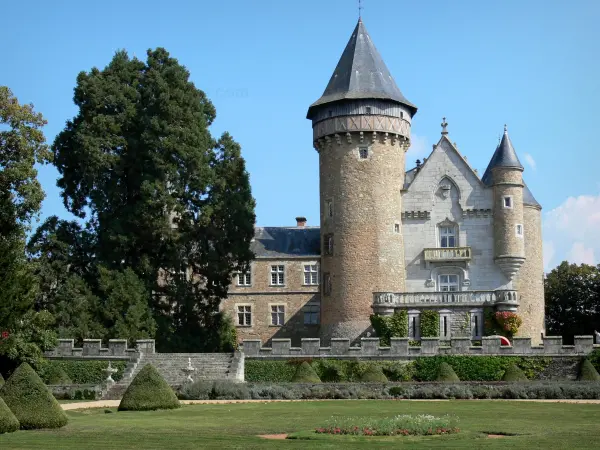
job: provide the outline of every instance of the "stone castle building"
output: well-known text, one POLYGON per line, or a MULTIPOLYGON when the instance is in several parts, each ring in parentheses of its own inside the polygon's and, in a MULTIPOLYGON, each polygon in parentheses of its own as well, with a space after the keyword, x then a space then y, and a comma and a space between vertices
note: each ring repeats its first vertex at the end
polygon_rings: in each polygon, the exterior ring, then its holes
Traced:
POLYGON ((256 257, 249 272, 235 275, 228 297, 220 307, 234 317, 240 339, 261 339, 265 344, 272 338, 291 338, 295 346, 301 337, 320 337, 325 343, 335 337, 356 339, 371 333, 369 316, 374 313, 388 315, 399 309, 408 310, 410 338, 420 339, 420 313, 428 308, 439 311, 441 339, 464 335, 479 339, 484 333, 483 307, 516 312, 524 319, 518 335, 540 342, 544 329, 544 304, 541 224, 541 208, 524 182, 522 166, 506 130, 481 179, 449 138, 444 118, 441 137, 429 157, 406 172, 405 154, 410 144, 411 123, 418 109, 402 95, 360 19, 322 96, 308 108, 307 117, 313 124, 313 144, 319 155, 320 199, 320 227, 308 227, 304 217, 297 218, 297 227, 257 227, 253 247, 256 257))

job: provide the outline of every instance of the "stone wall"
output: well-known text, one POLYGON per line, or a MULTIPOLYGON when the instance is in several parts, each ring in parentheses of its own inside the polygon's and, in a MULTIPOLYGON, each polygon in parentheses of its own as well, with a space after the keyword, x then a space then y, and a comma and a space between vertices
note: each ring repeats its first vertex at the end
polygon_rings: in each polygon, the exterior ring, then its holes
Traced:
POLYGON ((102 339, 83 339, 83 347, 74 347, 74 339, 58 339, 58 346, 54 349, 44 354, 48 359, 70 358, 81 359, 79 358, 100 360, 103 359, 112 360, 127 359, 137 359, 140 353, 147 354, 155 353, 155 341, 151 339, 137 340, 135 348, 128 348, 127 340, 123 339, 110 339, 107 347, 102 347, 102 339))
POLYGON ((247 358, 270 358, 309 357, 371 358, 375 357, 386 358, 410 359, 415 357, 441 355, 501 355, 538 356, 582 356, 591 353, 595 347, 600 349, 600 345, 595 345, 592 336, 575 336, 575 345, 562 345, 562 337, 544 337, 542 346, 532 346, 531 338, 513 338, 513 346, 500 346, 500 338, 490 337, 483 337, 481 346, 473 346, 470 338, 450 338, 450 345, 444 345, 449 341, 442 341, 438 338, 421 338, 421 346, 409 346, 409 338, 392 338, 390 347, 381 347, 379 338, 361 338, 361 347, 351 347, 349 339, 333 338, 329 347, 320 347, 320 339, 302 339, 300 347, 292 347, 290 339, 272 339, 272 347, 264 348, 259 340, 247 340, 242 343, 242 350, 247 358))
POLYGON ((250 286, 237 286, 237 276, 233 279, 226 299, 221 302, 220 309, 231 316, 237 328, 238 340, 259 339, 268 343, 273 338, 290 338, 299 344, 301 338, 318 337, 319 324, 304 324, 304 312, 306 308, 313 306, 320 309, 319 285, 304 285, 304 265, 319 264, 319 258, 312 258, 267 259, 258 259, 253 261, 251 265, 251 278, 252 282, 250 286), (271 265, 283 265, 285 272, 285 286, 271 286, 270 281, 270 271, 271 265), (242 305, 249 305, 252 309, 252 321, 250 326, 241 326, 238 321, 238 307, 242 305), (285 305, 284 325, 271 325, 271 309, 272 305, 285 305))
POLYGON ((484 185, 470 167, 465 159, 453 146, 447 138, 443 138, 423 165, 402 198, 404 215, 403 228, 405 247, 406 275, 406 292, 436 291, 437 275, 441 272, 459 275, 462 290, 494 290, 507 288, 508 281, 494 261, 493 218, 492 214, 493 200, 493 191, 484 185), (467 265, 463 262, 437 263, 425 264, 423 248, 439 248, 438 225, 446 221, 453 222, 458 229, 458 239, 457 246, 471 246, 471 262, 467 265), (430 218, 414 218, 410 211, 430 211, 430 218), (441 185, 448 185, 451 189, 445 193, 441 185))

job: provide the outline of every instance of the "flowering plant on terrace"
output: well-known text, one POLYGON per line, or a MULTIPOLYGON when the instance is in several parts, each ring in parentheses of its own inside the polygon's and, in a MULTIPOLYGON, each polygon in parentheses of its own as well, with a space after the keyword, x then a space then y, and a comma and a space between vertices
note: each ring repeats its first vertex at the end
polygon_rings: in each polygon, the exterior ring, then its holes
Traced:
POLYGON ((498 324, 505 331, 513 335, 517 333, 519 328, 522 323, 522 318, 515 313, 511 312, 504 311, 502 312, 495 312, 495 319, 498 324))

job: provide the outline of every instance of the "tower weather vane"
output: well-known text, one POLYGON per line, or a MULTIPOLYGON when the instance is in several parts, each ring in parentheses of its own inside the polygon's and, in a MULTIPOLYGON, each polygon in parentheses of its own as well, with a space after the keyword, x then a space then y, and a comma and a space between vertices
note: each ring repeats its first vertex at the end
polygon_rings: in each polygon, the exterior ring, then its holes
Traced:
POLYGON ((362 0, 358 0, 358 5, 359 19, 361 19, 361 12, 363 8, 362 5, 362 0))

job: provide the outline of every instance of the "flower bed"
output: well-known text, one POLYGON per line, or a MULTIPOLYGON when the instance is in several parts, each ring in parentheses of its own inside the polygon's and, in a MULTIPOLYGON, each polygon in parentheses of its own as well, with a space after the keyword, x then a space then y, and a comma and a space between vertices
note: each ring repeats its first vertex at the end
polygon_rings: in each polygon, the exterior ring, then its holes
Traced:
POLYGON ((319 434, 352 435, 375 436, 397 436, 420 435, 438 435, 455 433, 460 431, 457 425, 459 420, 455 417, 446 415, 447 416, 437 417, 430 415, 399 415, 391 418, 375 418, 367 417, 363 418, 347 417, 333 417, 328 421, 324 427, 317 428, 315 432, 319 434))

